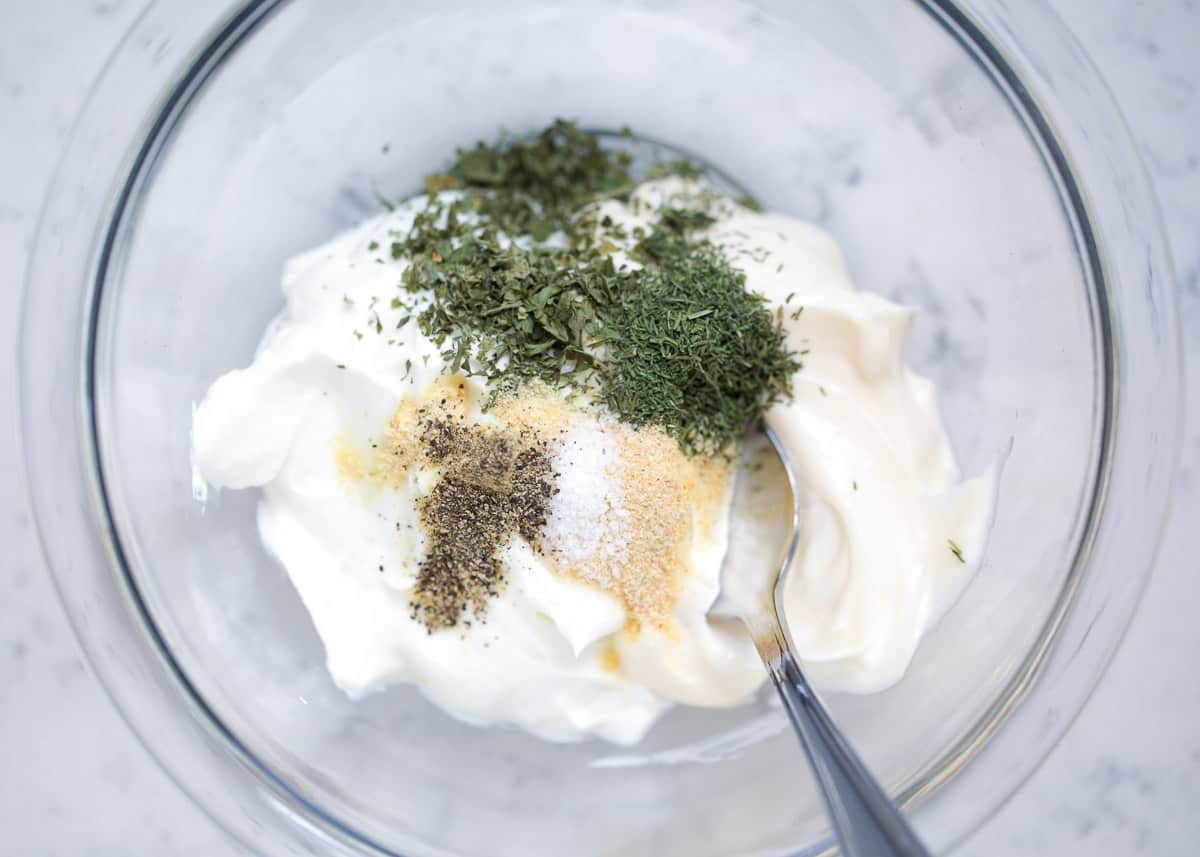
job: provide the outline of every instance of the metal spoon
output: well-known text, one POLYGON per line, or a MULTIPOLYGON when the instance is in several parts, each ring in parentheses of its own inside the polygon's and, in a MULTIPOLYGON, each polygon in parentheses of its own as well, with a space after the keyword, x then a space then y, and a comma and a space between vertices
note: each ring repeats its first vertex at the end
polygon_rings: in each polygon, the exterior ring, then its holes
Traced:
POLYGON ((725 568, 722 575, 723 589, 730 589, 715 611, 736 615, 747 627, 800 740, 822 794, 841 853, 847 857, 929 857, 929 853, 892 800, 855 753, 804 676, 791 650, 782 604, 785 580, 799 545, 801 513, 794 466, 775 433, 764 423, 747 436, 735 489, 734 508, 743 510, 764 500, 749 496, 764 481, 754 480, 745 464, 749 455, 764 455, 754 469, 761 472, 773 456, 786 475, 789 498, 775 497, 774 508, 790 502, 790 517, 777 528, 776 537, 786 534, 785 548, 773 574, 755 579, 744 567, 741 574, 725 574, 733 558, 760 555, 766 542, 762 516, 734 515, 725 568))

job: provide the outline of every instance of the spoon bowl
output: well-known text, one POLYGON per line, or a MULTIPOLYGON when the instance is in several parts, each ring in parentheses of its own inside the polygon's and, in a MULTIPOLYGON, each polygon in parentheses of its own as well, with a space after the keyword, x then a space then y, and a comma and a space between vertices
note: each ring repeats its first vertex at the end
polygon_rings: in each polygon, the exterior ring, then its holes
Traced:
POLYGON ((744 439, 735 485, 733 509, 749 510, 750 514, 732 515, 728 548, 722 574, 722 597, 715 612, 743 620, 778 692, 807 757, 825 803, 841 852, 848 857, 928 857, 928 852, 893 801, 856 754, 805 677, 793 654, 782 600, 787 577, 798 549, 802 518, 798 474, 785 448, 769 425, 761 421, 744 439))

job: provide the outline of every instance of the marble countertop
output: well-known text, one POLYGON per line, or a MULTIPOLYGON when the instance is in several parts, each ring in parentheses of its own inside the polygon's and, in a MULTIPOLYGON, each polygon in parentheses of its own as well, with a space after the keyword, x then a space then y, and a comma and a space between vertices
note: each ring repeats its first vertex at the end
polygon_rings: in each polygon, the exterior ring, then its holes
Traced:
MULTIPOLYGON (((85 666, 41 565, 17 476, 20 471, 15 434, 15 371, 0 373, 0 472, 10 472, 9 498, 0 502, 0 536, 6 548, 0 567, 0 717, 0 853, 25 857, 126 857, 242 854, 164 776, 126 728, 85 666)), ((1195 558, 1200 552, 1200 386, 1193 377, 1186 390, 1189 413, 1176 501, 1157 569, 1131 631, 1082 717, 1026 787, 956 853, 1002 855, 1193 854, 1200 829, 1200 683, 1194 676, 1200 629, 1190 612, 1200 600, 1195 558)), ((1200 58, 1200 3, 1195 0, 1052 0, 1104 72, 1134 130, 1163 207, 1179 279, 1188 363, 1200 367, 1200 58)), ((36 4, 7 0, 0 9, 0 203, 0 338, 13 347, 20 287, 39 202, 73 117, 106 56, 142 6, 134 0, 45 0, 36 4)))

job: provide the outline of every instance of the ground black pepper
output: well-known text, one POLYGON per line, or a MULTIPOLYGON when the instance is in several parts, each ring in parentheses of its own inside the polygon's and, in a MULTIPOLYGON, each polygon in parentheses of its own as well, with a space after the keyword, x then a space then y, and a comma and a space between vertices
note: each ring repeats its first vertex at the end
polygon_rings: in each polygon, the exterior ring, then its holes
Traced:
POLYGON ((419 501, 418 509, 429 548, 420 566, 412 600, 414 618, 422 622, 431 632, 451 628, 464 621, 468 613, 481 618, 490 600, 499 594, 504 583, 500 552, 511 537, 518 534, 536 547, 545 524, 548 504, 555 492, 551 453, 546 442, 530 432, 513 432, 486 426, 469 425, 444 415, 428 416, 423 413, 419 424, 422 453, 429 464, 440 466, 441 476, 433 490, 419 501))

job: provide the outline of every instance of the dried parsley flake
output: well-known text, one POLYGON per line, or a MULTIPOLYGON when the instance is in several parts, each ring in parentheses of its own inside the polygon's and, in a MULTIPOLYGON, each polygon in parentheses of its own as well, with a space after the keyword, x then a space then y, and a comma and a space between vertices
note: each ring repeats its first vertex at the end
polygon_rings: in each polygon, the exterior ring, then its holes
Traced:
MULTIPOLYGON (((417 319, 421 330, 441 349, 448 371, 486 376, 497 393, 536 380, 571 393, 586 393, 631 425, 660 425, 691 454, 725 451, 770 404, 790 394, 791 377, 802 365, 787 347, 780 314, 772 315, 762 298, 746 291, 744 275, 730 264, 719 247, 697 235, 716 221, 701 208, 664 207, 651 227, 628 235, 606 218, 598 222, 593 203, 609 199, 625 200, 636 186, 628 155, 604 148, 596 136, 560 119, 532 140, 478 145, 462 151, 447 172, 426 178, 430 197, 408 233, 390 243, 391 258, 410 262, 402 277, 405 290, 429 296, 417 319), (632 241, 632 253, 642 267, 616 266, 611 253, 632 241)), ((654 168, 649 175, 703 176, 701 169, 685 161, 654 168)))

